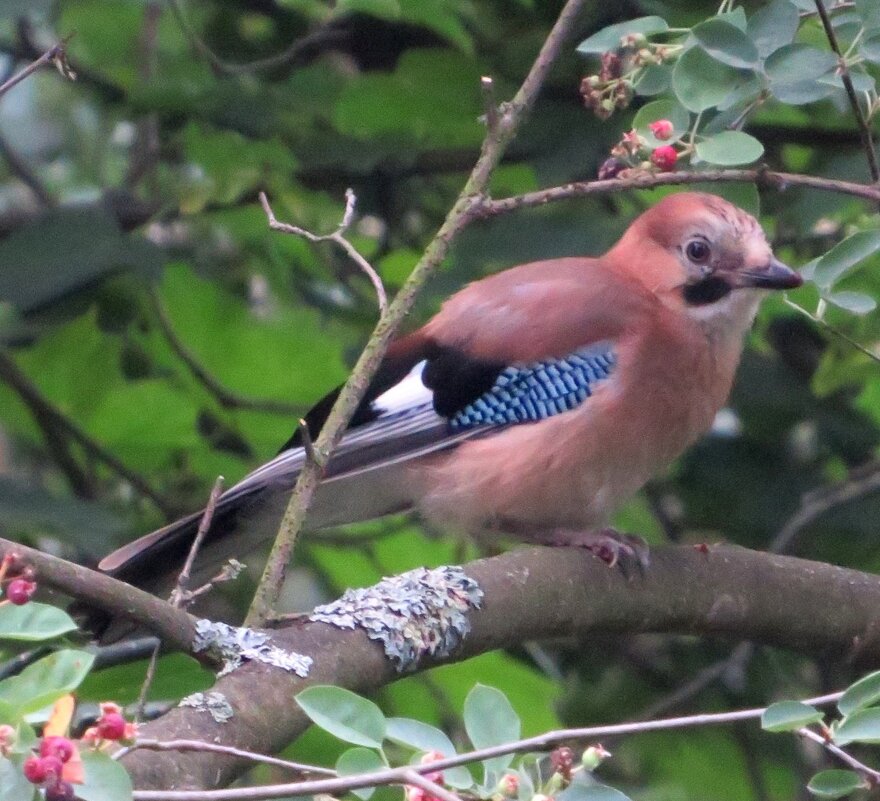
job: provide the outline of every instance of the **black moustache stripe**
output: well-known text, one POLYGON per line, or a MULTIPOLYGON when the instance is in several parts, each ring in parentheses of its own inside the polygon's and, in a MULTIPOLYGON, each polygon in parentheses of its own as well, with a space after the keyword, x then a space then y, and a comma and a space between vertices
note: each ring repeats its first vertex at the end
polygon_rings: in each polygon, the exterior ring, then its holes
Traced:
POLYGON ((688 284, 683 287, 683 298, 688 305, 699 306, 713 303, 724 297, 732 291, 732 287, 725 279, 714 276, 710 276, 692 284, 688 284))

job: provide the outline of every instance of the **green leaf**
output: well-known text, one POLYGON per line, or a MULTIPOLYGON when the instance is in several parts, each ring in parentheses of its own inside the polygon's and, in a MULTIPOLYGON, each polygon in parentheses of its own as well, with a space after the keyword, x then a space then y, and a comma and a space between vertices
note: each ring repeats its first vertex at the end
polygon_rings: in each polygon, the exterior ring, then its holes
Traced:
MULTIPOLYGON (((521 730, 521 721, 504 693, 492 687, 477 683, 469 693, 464 704, 463 717, 466 731, 474 747, 480 749, 511 742, 519 739, 521 730)), ((506 768, 512 763, 513 754, 487 760, 483 763, 485 772, 484 786, 495 786, 506 768)))
MULTIPOLYGON (((405 745, 422 752, 436 751, 447 757, 455 756, 457 752, 453 744, 449 738, 442 730, 418 720, 397 717, 387 719, 386 738, 394 742, 405 745)), ((473 778, 468 770, 463 766, 444 770, 444 781, 451 786, 460 789, 469 789, 473 784, 473 778)))
POLYGON ((751 68, 756 64, 759 58, 757 49, 747 34, 731 23, 717 18, 711 18, 693 27, 692 33, 703 50, 719 62, 738 68, 751 68))
POLYGON ((640 136, 644 137, 652 149, 665 144, 670 144, 677 141, 688 131, 690 124, 690 113, 674 100, 670 99, 662 99, 646 104, 636 113, 632 124, 640 136), (670 138, 664 141, 658 140, 648 128, 649 124, 662 119, 669 120, 673 126, 673 132, 670 138))
POLYGON ((820 798, 829 799, 837 799, 848 795, 857 790, 867 788, 867 784, 861 775, 854 771, 838 769, 830 769, 815 774, 807 785, 808 792, 820 798))
POLYGON ((696 155, 701 159, 709 163, 723 166, 747 164, 752 163, 761 157, 764 151, 763 145, 755 138, 741 131, 724 131, 710 138, 702 140, 696 144, 696 155))
POLYGON ((780 101, 794 105, 799 105, 815 101, 828 96, 831 92, 831 87, 817 82, 820 77, 835 69, 837 65, 837 58, 829 51, 801 43, 793 43, 779 48, 766 59, 765 67, 770 89, 780 101))
POLYGON ((870 706, 880 700, 880 671, 876 671, 851 684, 844 693, 837 705, 840 712, 843 716, 847 716, 859 710, 870 706))
POLYGON ((558 801, 632 801, 624 793, 612 787, 601 784, 589 784, 578 781, 572 783, 569 787, 557 796, 558 801))
POLYGON ((855 4, 856 10, 861 21, 866 30, 870 30, 875 28, 880 27, 880 4, 875 0, 856 0, 855 4))
POLYGON ((880 64, 880 33, 868 38, 861 42, 859 49, 860 54, 867 60, 875 64, 880 64))
POLYGON ((23 763, 28 754, 11 754, 8 759, 0 755, 0 801, 32 801, 36 795, 38 789, 23 776, 23 763))
POLYGON ((32 664, 19 674, 0 682, 0 715, 4 712, 19 716, 38 711, 51 704, 62 696, 76 689, 88 672, 94 660, 94 655, 81 650, 65 649, 56 652, 32 664))
POLYGON ((876 229, 858 232, 840 242, 820 257, 816 265, 814 276, 814 281, 821 289, 828 289, 861 262, 880 250, 880 231, 876 229))
POLYGON ((779 48, 792 42, 797 31, 800 20, 797 8, 788 0, 775 0, 754 13, 748 20, 747 32, 761 57, 765 58, 779 48))
POLYGON ((635 92, 640 95, 645 96, 652 96, 665 91, 669 88, 671 82, 672 72, 672 67, 665 65, 649 65, 640 73, 633 86, 635 92))
POLYGON ((836 306, 857 315, 866 315, 873 311, 877 306, 876 300, 871 296, 861 292, 851 291, 841 291, 837 292, 822 293, 823 299, 836 306))
POLYGON ((9 604, 0 607, 0 640, 6 639, 22 642, 35 642, 54 638, 77 629, 76 624, 66 612, 53 606, 36 602, 32 602, 21 606, 16 606, 9 604))
POLYGON ((85 779, 85 784, 75 786, 77 798, 81 798, 85 801, 129 801, 132 797, 132 786, 130 778, 124 767, 105 753, 89 749, 81 750, 85 779))
MULTIPOLYGON (((335 768, 339 776, 350 776, 378 771, 386 767, 381 757, 375 750, 359 746, 347 750, 341 754, 336 763, 335 768)), ((371 797, 376 790, 372 786, 350 791, 355 795, 365 801, 371 797)))
POLYGON ((584 54, 598 54, 618 48, 622 37, 632 34, 641 34, 648 36, 668 30, 668 25, 664 19, 658 16, 646 16, 608 26, 582 42, 577 48, 577 52, 584 54))
POLYGON ((359 745, 381 748, 386 729, 386 721, 384 715, 376 704, 346 689, 332 686, 316 685, 305 689, 294 698, 311 720, 325 730, 344 741, 359 745))
POLYGON ((795 701, 783 701, 771 705, 763 713, 761 719, 762 729, 772 732, 781 732, 792 731, 823 720, 823 713, 809 705, 795 701))
POLYGON ((844 718, 835 728, 833 734, 833 740, 837 745, 844 746, 852 742, 873 743, 880 743, 880 708, 873 707, 859 710, 844 718))
POLYGON ((719 104, 733 91, 742 80, 740 73, 735 69, 714 59, 700 48, 694 47, 685 52, 678 60, 673 70, 672 87, 675 95, 684 107, 693 112, 702 112, 719 104))

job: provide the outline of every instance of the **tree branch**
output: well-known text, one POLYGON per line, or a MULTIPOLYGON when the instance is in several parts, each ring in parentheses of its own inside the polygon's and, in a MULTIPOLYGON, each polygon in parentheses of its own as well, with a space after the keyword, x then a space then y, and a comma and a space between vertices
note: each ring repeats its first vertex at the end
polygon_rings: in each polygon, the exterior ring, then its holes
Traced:
MULTIPOLYGON (((685 546, 653 549, 651 565, 643 577, 630 580, 586 552, 570 548, 525 548, 467 565, 464 570, 485 592, 481 608, 469 614, 472 630, 448 658, 420 662, 419 671, 443 662, 458 661, 493 649, 517 646, 526 640, 616 632, 672 632, 744 639, 808 652, 841 662, 880 659, 880 637, 876 636, 876 611, 880 606, 880 577, 809 561, 729 547, 712 547, 706 553, 685 546)), ((303 620, 275 632, 273 639, 277 646, 313 657, 314 661, 308 679, 252 662, 219 680, 213 689, 224 694, 236 713, 224 725, 195 710, 178 708, 143 728, 142 736, 166 739, 179 737, 231 744, 254 752, 275 753, 304 731, 310 722, 295 704, 274 705, 270 716, 264 713, 266 698, 290 698, 310 683, 332 684, 367 693, 399 677, 381 647, 361 630, 344 630, 303 620)), ((247 767, 246 763, 221 754, 187 754, 135 753, 123 759, 138 788, 192 787, 209 788, 228 781, 247 767)))

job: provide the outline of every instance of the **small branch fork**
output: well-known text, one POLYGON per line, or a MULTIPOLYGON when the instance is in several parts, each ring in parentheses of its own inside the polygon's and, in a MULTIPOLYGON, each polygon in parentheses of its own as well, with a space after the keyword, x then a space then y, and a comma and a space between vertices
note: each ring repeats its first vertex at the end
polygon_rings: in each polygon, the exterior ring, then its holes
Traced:
POLYGON ((350 187, 345 193, 346 201, 345 210, 341 221, 336 230, 329 234, 323 235, 317 235, 307 230, 291 224, 279 222, 274 213, 264 192, 260 192, 259 199, 269 223, 269 227, 273 230, 302 237, 313 243, 329 241, 338 245, 358 266, 367 276, 373 284, 377 297, 381 317, 386 314, 388 306, 387 295, 381 278, 372 266, 357 250, 344 235, 353 220, 356 204, 356 196, 350 187))
POLYGON ((52 61, 60 73, 69 80, 76 80, 76 73, 70 68, 66 58, 66 47, 70 37, 67 37, 60 42, 48 49, 38 58, 0 85, 0 98, 12 88, 24 80, 41 67, 52 61))
MULTIPOLYGON (((258 787, 209 791, 134 791, 133 801, 266 801, 279 798, 323 794, 339 795, 355 789, 405 783, 421 786, 444 801, 461 801, 458 797, 447 791, 439 796, 433 782, 415 779, 425 773, 433 772, 509 754, 548 750, 558 744, 574 742, 587 743, 606 737, 724 724, 760 719, 767 707, 763 707, 712 714, 701 714, 647 721, 551 731, 537 736, 497 746, 472 751, 422 765, 410 765, 351 776, 258 787)), ((811 739, 817 738, 832 753, 841 758, 841 752, 850 760, 850 756, 811 730, 806 729, 798 732, 811 739)), ((816 706, 831 704, 840 699, 842 692, 807 699, 804 703, 816 706)), ((867 772, 872 769, 862 766, 867 772)))

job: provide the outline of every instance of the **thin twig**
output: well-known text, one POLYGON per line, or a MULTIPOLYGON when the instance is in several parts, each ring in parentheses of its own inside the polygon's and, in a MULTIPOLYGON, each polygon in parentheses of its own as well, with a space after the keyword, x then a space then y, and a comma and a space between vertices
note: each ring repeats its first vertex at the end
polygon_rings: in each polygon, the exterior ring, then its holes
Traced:
POLYGON ((27 186, 42 206, 50 208, 57 204, 55 200, 43 183, 26 162, 10 145, 4 136, 0 136, 0 154, 4 158, 11 173, 27 186))
POLYGON ((858 760, 843 749, 836 745, 821 734, 815 732, 805 727, 798 730, 799 735, 818 744, 845 764, 868 778, 874 786, 880 781, 880 772, 870 767, 858 760))
POLYGON ((307 764, 299 763, 220 744, 196 740, 178 739, 164 741, 153 739, 138 739, 131 745, 113 753, 112 758, 117 760, 134 750, 140 749, 160 751, 199 752, 207 752, 222 753, 230 756, 264 764, 270 765, 305 774, 314 774, 334 777, 338 775, 335 770, 307 764))
POLYGON ((293 64, 309 50, 319 45, 339 42, 347 37, 346 31, 328 26, 317 30, 295 41, 284 50, 275 55, 249 62, 239 63, 230 63, 220 58, 196 32, 188 20, 180 0, 168 0, 169 5, 178 21, 181 29, 193 48, 207 60, 213 69, 222 74, 231 75, 238 75, 277 68, 293 64))
POLYGON ((60 72, 68 79, 75 80, 76 75, 69 67, 66 62, 65 48, 70 36, 50 48, 23 69, 4 82, 0 87, 0 98, 16 85, 21 82, 42 66, 54 61, 60 72))
POLYGON ((168 313, 156 288, 151 286, 149 294, 155 315, 163 334, 172 350, 181 360, 195 377, 217 400, 222 407, 244 409, 290 416, 302 414, 302 407, 287 402, 244 396, 229 390, 210 374, 178 336, 168 313))
POLYGON ((802 314, 834 336, 839 338, 846 342, 857 350, 876 362, 880 362, 880 357, 875 353, 840 330, 829 324, 822 318, 813 314, 788 298, 784 298, 784 302, 791 308, 802 314))
POLYGON ((815 5, 830 45, 838 58, 838 70, 859 128, 862 142, 872 180, 876 183, 880 182, 880 167, 878 163, 871 130, 863 113, 847 66, 845 57, 842 52, 832 23, 822 0, 814 0, 815 5))
POLYGON ((356 202, 356 196, 350 187, 346 192, 346 208, 341 222, 333 233, 324 235, 318 235, 295 225, 279 222, 274 213, 264 192, 259 192, 259 199, 268 220, 270 229, 302 237, 313 243, 330 241, 342 248, 345 252, 358 266, 371 281, 377 296, 380 313, 383 317, 387 312, 388 303, 386 291, 379 275, 371 265, 343 235, 350 225, 353 218, 356 202))
POLYGON ((302 446, 307 460, 314 461, 323 469, 326 467, 326 460, 322 459, 315 449, 309 425, 305 418, 300 418, 299 423, 300 437, 302 442, 302 446))
MULTIPOLYGON (((199 524, 196 535, 191 545, 185 562, 177 578, 176 584, 169 598, 169 603, 175 608, 181 608, 191 601, 193 596, 188 589, 188 582, 193 564, 212 522, 217 503, 222 491, 224 480, 223 476, 217 476, 199 524)), ((142 719, 148 693, 156 674, 162 644, 158 641, 153 649, 141 687, 136 706, 135 717, 138 721, 142 719)))
POLYGON ((150 499, 169 520, 175 516, 175 512, 160 494, 149 485, 145 479, 124 464, 111 452, 95 441, 82 429, 58 410, 47 400, 8 354, 0 349, 0 379, 9 385, 18 395, 44 430, 62 434, 80 446, 90 455, 107 465, 141 494, 150 499))
POLYGON ((413 770, 409 770, 404 776, 405 782, 425 790, 430 798, 440 799, 440 801, 462 801, 461 797, 435 782, 429 780, 420 774, 413 770))
POLYGON ((172 592, 169 602, 177 608, 185 606, 189 595, 188 584, 193 563, 209 530, 213 519, 217 504, 223 489, 224 478, 222 475, 217 477, 210 494, 199 524, 196 535, 189 550, 185 563, 178 576, 175 588, 172 592))
MULTIPOLYGON (((740 721, 760 719, 767 707, 762 707, 719 713, 701 714, 650 721, 645 721, 552 731, 537 736, 483 749, 479 749, 427 764, 385 769, 353 776, 332 779, 258 787, 208 791, 159 791, 143 790, 134 792, 133 801, 262 801, 286 796, 297 797, 322 793, 338 794, 355 789, 408 782, 411 773, 422 774, 451 768, 509 754, 536 751, 545 751, 560 743, 577 742, 589 742, 615 735, 634 734, 732 723, 740 721)), ((834 703, 842 697, 841 692, 804 700, 804 703, 816 706, 834 703)))
MULTIPOLYGON (((444 260, 454 239, 473 219, 470 209, 487 190, 491 177, 505 150, 529 112, 551 68, 570 36, 586 0, 567 0, 527 76, 512 101, 506 104, 495 131, 484 139, 479 157, 463 189, 434 238, 429 244, 410 275, 377 325, 349 377, 339 394, 315 444, 316 449, 329 458, 372 380, 397 329, 414 304, 422 288, 444 260)), ((300 473, 284 514, 278 533, 246 619, 246 626, 257 626, 272 615, 296 541, 321 478, 320 466, 308 462, 300 473)))
POLYGON ((649 172, 625 178, 576 182, 498 200, 487 199, 475 204, 471 211, 472 215, 481 219, 508 213, 515 210, 546 205, 551 202, 593 195, 600 195, 665 186, 701 183, 753 183, 760 187, 769 187, 781 191, 790 186, 801 186, 855 196, 873 202, 880 202, 880 187, 807 175, 778 172, 761 169, 730 169, 699 172, 686 172, 654 174, 649 172))
POLYGON ((805 494, 801 500, 800 506, 786 522, 773 539, 769 551, 776 553, 783 553, 789 549, 793 541, 803 529, 828 512, 842 505, 855 501, 880 490, 880 464, 873 462, 867 470, 863 468, 855 475, 838 484, 805 494))

